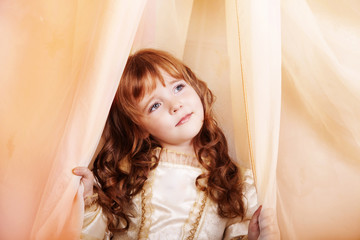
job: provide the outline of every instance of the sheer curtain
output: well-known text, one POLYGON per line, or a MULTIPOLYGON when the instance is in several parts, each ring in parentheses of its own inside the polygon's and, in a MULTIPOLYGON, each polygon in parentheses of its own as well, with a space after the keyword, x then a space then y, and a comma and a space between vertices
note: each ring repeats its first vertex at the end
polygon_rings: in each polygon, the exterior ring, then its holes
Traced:
POLYGON ((0 165, 0 239, 78 239, 82 223, 81 216, 83 210, 81 192, 76 194, 80 179, 71 173, 73 167, 88 164, 95 150, 123 68, 130 50, 144 6, 145 1, 58 1, 38 0, 27 2, 14 0, 0 2, 0 58, 2 69, 0 73, 0 120, 0 165))
POLYGON ((282 107, 277 175, 278 185, 278 215, 281 232, 284 239, 360 239, 359 223, 360 219, 360 126, 359 122, 360 116, 360 1, 289 1, 281 3, 282 61, 282 107))
POLYGON ((201 79, 206 81, 217 97, 215 108, 218 120, 228 138, 231 155, 243 166, 253 168, 260 204, 276 209, 282 239, 355 239, 359 238, 360 165, 359 158, 360 131, 358 121, 360 112, 359 63, 359 5, 355 0, 340 4, 336 1, 244 0, 211 1, 195 0, 101 1, 67 1, 61 2, 36 0, 28 3, 15 0, 0 2, 0 34, 0 58, 2 69, 0 76, 1 85, 0 92, 0 239, 77 239, 81 227, 82 207, 81 190, 77 193, 79 178, 71 174, 72 167, 89 163, 99 141, 106 117, 127 57, 132 52, 145 47, 157 48, 169 51, 189 65, 201 79))

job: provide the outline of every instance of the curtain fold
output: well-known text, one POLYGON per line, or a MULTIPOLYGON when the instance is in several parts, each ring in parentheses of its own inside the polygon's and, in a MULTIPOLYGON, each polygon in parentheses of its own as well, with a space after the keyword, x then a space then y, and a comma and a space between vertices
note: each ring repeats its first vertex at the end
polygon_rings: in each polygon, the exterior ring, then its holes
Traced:
POLYGON ((281 8, 282 62, 283 94, 277 175, 278 183, 278 213, 280 229, 284 239, 359 239, 360 203, 360 129, 359 125, 360 107, 360 61, 360 27, 359 1, 338 2, 334 1, 299 1, 282 1, 281 8))
POLYGON ((137 31, 135 40, 133 41, 132 53, 141 48, 160 48, 171 53, 180 59, 182 59, 185 46, 190 19, 192 12, 192 8, 194 0, 186 0, 178 1, 172 0, 168 1, 158 0, 148 0, 137 31))
POLYGON ((232 81, 236 81, 238 86, 233 88, 237 93, 243 91, 243 97, 242 101, 245 108, 248 142, 251 163, 255 170, 258 195, 259 202, 266 207, 270 207, 276 209, 276 172, 278 143, 280 123, 281 93, 281 46, 280 23, 280 1, 254 0, 256 1, 234 1, 229 1, 229 4, 236 5, 228 8, 235 9, 236 13, 232 14, 237 18, 229 21, 232 23, 236 22, 236 34, 230 40, 234 41, 229 52, 233 54, 229 61, 235 61, 233 71, 237 71, 237 77, 232 81))
POLYGON ((0 233, 2 239, 78 239, 82 223, 81 216, 83 210, 81 192, 76 194, 79 183, 79 177, 74 176, 71 171, 73 167, 88 164, 96 148, 99 139, 126 60, 129 54, 139 21, 146 1, 91 1, 44 1, 38 0, 30 3, 19 1, 1 1, 0 13, 1 35, 6 37, 1 37, 1 64, 4 70, 0 72, 1 86, 1 158, 1 187, 0 191, 1 199, 0 207, 1 225, 0 233))

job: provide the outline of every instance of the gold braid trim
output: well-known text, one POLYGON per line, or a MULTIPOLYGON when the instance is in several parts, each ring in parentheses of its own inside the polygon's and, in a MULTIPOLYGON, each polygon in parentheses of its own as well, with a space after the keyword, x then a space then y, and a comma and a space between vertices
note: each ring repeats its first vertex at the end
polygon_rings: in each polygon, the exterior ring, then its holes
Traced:
POLYGON ((245 236, 242 236, 231 238, 231 240, 248 240, 248 235, 243 235, 245 236))
POLYGON ((151 171, 149 176, 148 181, 146 181, 143 188, 141 192, 141 219, 138 237, 138 239, 148 239, 149 231, 152 223, 151 221, 151 217, 153 210, 151 202, 152 196, 152 187, 154 179, 153 176, 154 172, 152 171, 151 171))
POLYGON ((139 238, 142 236, 140 236, 143 231, 144 226, 146 219, 145 214, 146 216, 146 206, 144 198, 145 192, 144 188, 143 190, 142 188, 141 195, 141 210, 142 210, 140 226, 139 233, 139 238))
MULTIPOLYGON (((146 182, 141 192, 141 218, 139 230, 138 239, 148 239, 149 232, 151 225, 151 217, 153 210, 151 202, 152 196, 152 185, 154 180, 153 175, 153 171, 149 178, 150 182, 146 182)), ((198 199, 194 203, 193 209, 191 211, 188 218, 183 227, 183 232, 185 232, 185 225, 189 224, 192 217, 195 214, 196 210, 199 210, 196 217, 194 222, 190 226, 192 227, 189 231, 189 236, 184 239, 191 240, 195 239, 195 235, 200 224, 201 219, 208 199, 207 195, 207 191, 201 193, 198 189, 198 195, 199 195, 198 199), (200 206, 199 201, 202 201, 200 206)))
MULTIPOLYGON (((205 208, 207 200, 207 191, 203 194, 205 194, 201 202, 200 210, 199 211, 195 221, 191 226, 192 226, 192 229, 190 231, 190 235, 185 239, 188 240, 193 240, 195 236, 195 234, 197 230, 205 208)), ((190 219, 190 216, 189 217, 190 219)))
MULTIPOLYGON (((153 212, 151 201, 153 195, 152 190, 152 186, 154 181, 154 177, 155 171, 151 171, 148 179, 145 183, 143 188, 141 191, 141 215, 139 231, 138 235, 138 239, 148 239, 150 228, 152 223, 151 220, 151 216, 153 212)), ((188 218, 185 222, 182 228, 183 230, 183 235, 182 239, 191 240, 195 239, 196 233, 201 221, 203 213, 205 209, 208 197, 207 190, 201 191, 197 189, 197 199, 194 204, 189 214, 188 218), (187 230, 190 235, 186 234, 187 230)), ((179 153, 166 149, 157 148, 159 149, 155 149, 155 153, 159 155, 163 149, 167 157, 161 156, 161 162, 168 162, 176 164, 180 164, 180 163, 194 167, 198 167, 205 171, 205 169, 198 162, 193 160, 197 158, 196 157, 179 153), (176 157, 181 157, 180 162, 176 161, 177 162, 172 161, 170 155, 175 153, 176 157)))

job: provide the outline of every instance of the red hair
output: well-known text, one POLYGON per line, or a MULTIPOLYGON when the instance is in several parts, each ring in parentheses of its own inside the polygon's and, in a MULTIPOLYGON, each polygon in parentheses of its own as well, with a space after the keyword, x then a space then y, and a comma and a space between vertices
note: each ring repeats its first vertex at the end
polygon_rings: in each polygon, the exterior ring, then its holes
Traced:
POLYGON ((152 155, 152 149, 162 146, 150 136, 145 136, 140 121, 140 112, 137 105, 142 98, 156 87, 156 80, 165 83, 161 73, 165 72, 176 79, 183 79, 194 88, 201 100, 204 108, 204 122, 200 131, 193 140, 194 147, 197 158, 200 163, 207 171, 196 178, 196 187, 202 191, 207 191, 209 196, 218 206, 218 214, 222 217, 244 217, 245 210, 243 201, 241 177, 238 169, 229 156, 226 138, 216 122, 212 109, 215 98, 205 82, 201 81, 186 65, 168 53, 159 50, 149 49, 143 49, 128 58, 123 74, 104 129, 105 144, 96 159, 94 165, 94 173, 99 185, 96 189, 99 195, 99 202, 109 219, 109 230, 116 231, 128 229, 130 218, 134 216, 131 211, 132 207, 132 198, 139 193, 148 177, 150 171, 156 167, 159 159, 152 155), (207 159, 206 163, 203 159, 207 159))

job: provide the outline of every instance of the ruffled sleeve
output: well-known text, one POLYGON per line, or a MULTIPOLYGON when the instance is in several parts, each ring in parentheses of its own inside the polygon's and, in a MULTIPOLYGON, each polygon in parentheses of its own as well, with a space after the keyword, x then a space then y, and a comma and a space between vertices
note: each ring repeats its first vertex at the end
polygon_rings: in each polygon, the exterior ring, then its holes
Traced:
POLYGON ((245 208, 247 209, 246 214, 243 220, 240 218, 230 219, 227 224, 224 235, 224 240, 228 240, 244 236, 248 234, 248 225, 253 214, 256 210, 258 206, 257 195, 253 177, 252 173, 250 169, 246 169, 243 173, 244 191, 244 200, 245 208))
POLYGON ((97 204, 94 204, 89 207, 88 206, 85 210, 83 225, 83 226, 80 239, 91 240, 106 240, 110 239, 110 234, 108 230, 107 229, 107 219, 105 215, 104 215, 101 207, 97 204))

